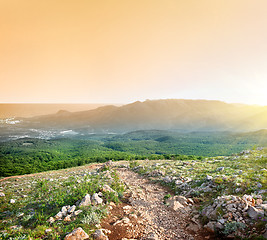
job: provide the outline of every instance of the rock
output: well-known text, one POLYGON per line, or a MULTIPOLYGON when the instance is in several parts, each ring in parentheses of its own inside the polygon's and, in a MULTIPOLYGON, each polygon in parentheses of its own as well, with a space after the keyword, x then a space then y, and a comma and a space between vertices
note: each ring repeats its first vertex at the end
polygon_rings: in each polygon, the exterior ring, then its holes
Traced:
POLYGON ((61 210, 62 215, 65 216, 66 216, 68 211, 66 206, 63 206, 61 210))
POLYGON ((15 200, 14 199, 10 199, 10 203, 13 204, 15 203, 15 200))
POLYGON ((65 236, 64 240, 80 240, 89 239, 89 237, 87 233, 80 227, 79 227, 69 234, 65 236))
POLYGON ((0 197, 4 197, 6 195, 2 192, 0 192, 0 197))
POLYGON ((223 219, 219 219, 218 222, 222 224, 226 223, 225 222, 225 219, 221 218, 223 219))
POLYGON ((53 217, 51 217, 46 221, 49 222, 51 224, 56 221, 55 220, 53 217))
POLYGON ((136 214, 129 214, 129 217, 133 219, 137 219, 138 218, 136 214))
POLYGON ((157 235, 153 232, 149 232, 151 233, 148 233, 148 236, 144 239, 149 240, 158 240, 159 239, 157 235))
POLYGON ((207 216, 209 219, 216 220, 217 218, 217 210, 216 209, 212 211, 207 214, 207 216))
POLYGON ((177 185, 183 184, 183 181, 179 180, 176 180, 175 183, 177 185))
POLYGON ((91 198, 89 194, 86 194, 84 198, 82 200, 79 205, 79 207, 83 206, 87 206, 91 205, 91 198))
POLYGON ((215 228, 217 229, 221 229, 220 230, 224 229, 224 228, 223 224, 222 224, 218 222, 215 224, 215 228))
POLYGON ((264 215, 264 210, 255 208, 256 207, 250 206, 247 213, 248 213, 249 217, 255 220, 259 217, 263 217, 264 215))
POLYGON ((102 230, 104 234, 111 234, 111 231, 107 229, 100 229, 102 230))
POLYGON ((190 223, 186 229, 190 231, 197 232, 200 230, 200 226, 198 224, 194 223, 190 223))
POLYGON ((117 194, 115 190, 113 190, 110 186, 106 185, 105 185, 102 187, 102 191, 105 192, 112 192, 116 194, 117 194))
POLYGON ((187 198, 187 202, 188 204, 192 204, 193 205, 194 204, 194 200, 191 198, 187 198))
POLYGON ((74 211, 73 214, 75 216, 79 215, 82 211, 83 210, 76 210, 78 211, 74 211))
POLYGON ((174 196, 174 200, 179 202, 180 203, 185 206, 188 205, 188 201, 186 197, 182 196, 174 196))
POLYGON ((207 175, 206 178, 206 180, 210 181, 214 178, 211 176, 207 175))
POLYGON ((215 230, 215 224, 217 223, 213 222, 209 222, 208 224, 203 227, 205 228, 209 231, 213 233, 215 230))
POLYGON ((62 212, 58 212, 55 216, 56 221, 57 220, 62 219, 62 217, 64 217, 63 213, 62 212))
POLYGON ((261 204, 260 206, 263 210, 267 211, 267 204, 265 203, 266 204, 261 204))
POLYGON ((92 203, 95 205, 99 205, 103 203, 103 199, 100 198, 97 193, 94 193, 92 197, 92 203))
POLYGON ((76 207, 74 204, 73 206, 68 209, 68 213, 73 213, 75 211, 76 207))
POLYGON ((130 223, 130 219, 126 217, 125 217, 121 220, 119 220, 114 223, 113 226, 120 225, 121 225, 125 224, 126 225, 130 223))
POLYGON ((169 183, 173 181, 172 180, 169 176, 167 176, 163 178, 163 180, 165 183, 169 183))
POLYGON ((65 222, 70 222, 71 220, 71 215, 67 215, 64 219, 65 222))
POLYGON ((159 170, 153 170, 153 171, 149 173, 149 176, 155 177, 160 176, 164 176, 165 173, 163 171, 159 170))
POLYGON ((132 212, 132 207, 128 205, 127 205, 123 207, 123 210, 125 214, 130 214, 131 210, 132 212))
POLYGON ((24 216, 24 213, 20 213, 19 212, 18 217, 20 217, 24 216))
POLYGON ((184 207, 180 202, 174 200, 173 198, 173 197, 166 200, 166 204, 171 208, 176 211, 181 208, 185 208, 184 207))
POLYGON ((125 224, 129 224, 130 223, 130 219, 126 217, 124 217, 121 221, 125 224))
POLYGON ((102 229, 97 229, 99 230, 96 230, 93 234, 94 239, 99 240, 108 240, 108 237, 104 234, 102 229))

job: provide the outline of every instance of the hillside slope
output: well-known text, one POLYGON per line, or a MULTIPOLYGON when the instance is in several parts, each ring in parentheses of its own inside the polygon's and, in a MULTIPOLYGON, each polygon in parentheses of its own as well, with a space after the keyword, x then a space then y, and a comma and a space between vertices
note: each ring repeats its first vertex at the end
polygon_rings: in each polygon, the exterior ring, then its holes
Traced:
POLYGON ((197 131, 209 131, 242 130, 240 131, 257 130, 267 127, 267 121, 265 121, 267 109, 264 107, 235 104, 229 104, 219 101, 197 100, 186 100, 171 99, 167 100, 149 100, 142 102, 136 102, 118 107, 114 106, 106 106, 91 110, 71 113, 71 112, 60 111, 56 114, 47 115, 24 119, 30 126, 54 127, 83 128, 89 131, 109 131, 122 132, 138 130, 155 129, 170 130, 197 131))

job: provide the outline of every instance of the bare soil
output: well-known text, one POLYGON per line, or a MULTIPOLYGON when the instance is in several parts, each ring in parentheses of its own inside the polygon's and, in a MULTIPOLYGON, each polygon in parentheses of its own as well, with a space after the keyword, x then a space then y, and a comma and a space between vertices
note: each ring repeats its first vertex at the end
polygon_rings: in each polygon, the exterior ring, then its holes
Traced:
POLYGON ((190 231, 187 227, 191 221, 191 211, 180 209, 182 210, 176 211, 165 205, 163 200, 165 195, 170 192, 164 187, 158 184, 153 183, 138 174, 133 172, 126 168, 119 168, 117 170, 122 181, 126 184, 127 188, 125 196, 125 202, 117 206, 111 210, 111 214, 101 224, 102 227, 108 229, 112 232, 109 236, 109 240, 120 240, 123 238, 129 239, 166 240, 184 239, 189 240, 216 239, 211 234, 202 229, 197 232, 190 231), (130 216, 125 213, 123 209, 126 205, 130 205, 134 211, 132 211, 137 217, 137 219, 131 220, 131 225, 113 225, 117 219, 122 219, 130 216))

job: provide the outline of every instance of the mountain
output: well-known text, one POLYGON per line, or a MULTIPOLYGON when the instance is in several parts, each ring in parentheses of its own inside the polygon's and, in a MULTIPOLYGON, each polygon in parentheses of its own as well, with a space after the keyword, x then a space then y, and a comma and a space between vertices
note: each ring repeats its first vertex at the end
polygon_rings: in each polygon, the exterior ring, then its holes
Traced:
POLYGON ((201 100, 167 99, 169 100, 147 100, 143 102, 138 101, 133 103, 121 106, 114 106, 112 105, 100 107, 92 110, 76 112, 60 111, 58 113, 30 118, 24 119, 24 123, 36 126, 49 127, 83 129, 86 131, 97 132, 101 131, 110 132, 123 132, 139 130, 159 129, 164 130, 193 131, 255 131, 263 128, 267 128, 267 107, 254 106, 239 104, 230 104, 219 101, 201 100))
POLYGON ((1 103, 0 106, 0 118, 22 117, 26 118, 35 116, 40 115, 45 115, 55 113, 61 109, 65 109, 65 110, 73 112, 80 111, 91 110, 101 106, 106 105, 107 104, 51 104, 29 103, 1 103))

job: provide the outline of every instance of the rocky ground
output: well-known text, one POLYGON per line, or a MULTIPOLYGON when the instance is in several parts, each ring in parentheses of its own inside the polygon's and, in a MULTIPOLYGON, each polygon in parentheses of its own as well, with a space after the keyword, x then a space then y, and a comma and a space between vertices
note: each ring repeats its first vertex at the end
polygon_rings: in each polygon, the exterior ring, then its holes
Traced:
MULTIPOLYGON (((121 167, 117 169, 121 180, 126 186, 126 190, 124 194, 123 202, 117 205, 113 204, 113 203, 109 205, 110 214, 102 220, 98 226, 99 228, 93 235, 94 239, 117 240, 131 240, 135 239, 150 240, 164 240, 185 239, 189 240, 214 239, 214 235, 207 231, 202 229, 200 223, 196 220, 191 220, 191 215, 194 210, 194 204, 193 200, 180 196, 180 198, 166 199, 166 197, 171 193, 169 189, 156 183, 153 183, 138 174, 133 172, 127 167, 121 167)), ((71 239, 72 235, 65 237, 66 240, 71 239)), ((74 235, 83 235, 80 231, 74 235)))
POLYGON ((196 232, 192 229, 187 227, 193 222, 190 219, 190 214, 192 210, 192 204, 185 197, 185 202, 181 203, 179 207, 173 205, 164 203, 164 197, 170 193, 169 189, 158 184, 151 183, 149 180, 125 168, 121 168, 119 171, 120 178, 124 181, 128 188, 127 192, 130 194, 129 201, 134 211, 138 213, 141 217, 141 221, 138 222, 143 226, 139 229, 141 239, 169 239, 197 239, 210 238, 210 234, 203 232, 198 228, 196 232))
POLYGON ((131 162, 124 161, 101 164, 93 164, 69 169, 2 179, 0 183, 0 239, 63 239, 67 240, 84 239, 109 240, 127 240, 140 239, 144 240, 207 239, 265 239, 267 234, 266 181, 266 150, 260 149, 256 151, 246 151, 234 156, 228 157, 209 158, 202 160, 174 160, 139 161, 131 162))

